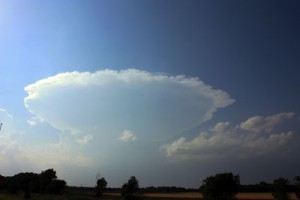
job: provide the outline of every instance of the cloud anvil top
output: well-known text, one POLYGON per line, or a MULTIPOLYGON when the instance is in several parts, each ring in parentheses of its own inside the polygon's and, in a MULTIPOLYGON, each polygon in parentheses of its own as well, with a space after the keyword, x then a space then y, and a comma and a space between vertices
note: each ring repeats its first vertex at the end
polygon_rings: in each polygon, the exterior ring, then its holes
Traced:
POLYGON ((62 73, 36 82, 26 87, 28 95, 25 99, 25 104, 32 114, 46 121, 54 127, 61 130, 66 130, 78 132, 89 132, 92 127, 98 125, 104 129, 98 134, 115 134, 104 131, 112 127, 120 132, 126 129, 130 129, 138 134, 149 134, 148 137, 152 134, 167 135, 178 134, 183 131, 198 125, 203 122, 209 120, 218 109, 232 104, 234 101, 226 92, 214 89, 197 78, 190 78, 183 76, 171 76, 151 73, 134 69, 122 70, 124 71, 103 70, 92 73, 86 72, 72 72, 62 73))

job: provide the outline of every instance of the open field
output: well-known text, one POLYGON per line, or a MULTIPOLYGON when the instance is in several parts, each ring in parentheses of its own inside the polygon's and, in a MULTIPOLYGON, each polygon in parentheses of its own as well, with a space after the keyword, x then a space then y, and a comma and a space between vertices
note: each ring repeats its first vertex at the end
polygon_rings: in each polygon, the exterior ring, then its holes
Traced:
MULTIPOLYGON (((56 195, 40 194, 31 194, 31 196, 30 200, 67 200, 69 199, 64 196, 60 195, 56 195)), ((23 193, 14 194, 0 193, 0 200, 23 200, 23 193)))
MULTIPOLYGON (((36 194, 31 194, 31 200, 94 200, 99 199, 95 197, 94 192, 82 191, 68 191, 63 195, 58 195, 36 194)), ((193 199, 198 200, 202 198, 202 195, 199 193, 168 193, 170 194, 162 193, 146 193, 141 195, 143 200, 171 200, 169 199, 176 200, 191 200, 193 199)), ((237 193, 237 200, 273 200, 272 193, 237 193)), ((23 197, 23 193, 14 194, 0 193, 0 200, 20 200, 24 199, 23 197)), ((101 199, 104 200, 121 200, 120 193, 105 193, 101 199)), ((294 194, 291 194, 292 200, 297 200, 294 194)))
MULTIPOLYGON (((195 192, 190 192, 192 193, 146 193, 141 196, 147 199, 149 198, 154 199, 152 198, 163 199, 173 198, 180 199, 202 199, 203 196, 199 193, 195 192)), ((237 197, 238 200, 273 200, 273 197, 271 193, 238 193, 236 197, 237 197)), ((106 193, 107 196, 120 196, 120 194, 116 193, 106 193)), ((297 200, 296 196, 293 194, 291 194, 291 200, 297 200)))

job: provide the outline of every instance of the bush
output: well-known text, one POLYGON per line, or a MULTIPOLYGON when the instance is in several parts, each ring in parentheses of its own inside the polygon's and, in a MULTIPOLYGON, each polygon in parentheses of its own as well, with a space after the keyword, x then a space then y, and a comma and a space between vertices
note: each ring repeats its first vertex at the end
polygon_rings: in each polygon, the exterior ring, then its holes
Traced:
POLYGON ((288 179, 280 178, 273 180, 273 190, 272 194, 275 200, 289 200, 290 198, 289 194, 288 193, 288 186, 289 182, 288 179))
POLYGON ((30 193, 28 192, 30 191, 26 191, 24 195, 25 200, 26 199, 30 199, 31 197, 30 193))
POLYGON ((63 190, 64 190, 66 186, 66 182, 63 180, 53 180, 47 185, 46 190, 47 192, 51 194, 61 194, 63 190))
POLYGON ((211 176, 206 178, 200 188, 200 191, 203 195, 204 199, 209 200, 230 200, 235 199, 235 196, 238 191, 239 187, 239 175, 234 175, 231 173, 222 173, 218 174, 214 175, 216 176, 211 176))

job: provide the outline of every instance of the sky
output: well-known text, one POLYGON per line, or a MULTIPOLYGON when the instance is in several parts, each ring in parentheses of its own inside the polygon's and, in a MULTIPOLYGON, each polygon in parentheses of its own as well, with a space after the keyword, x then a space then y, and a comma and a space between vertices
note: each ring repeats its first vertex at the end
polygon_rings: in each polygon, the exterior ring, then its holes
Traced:
POLYGON ((205 177, 223 172, 230 172, 240 175, 242 183, 256 183, 282 177, 291 179, 299 174, 300 160, 297 155, 300 150, 300 106, 300 68, 300 2, 295 0, 287 1, 226 1, 144 0, 140 1, 68 0, 39 1, 35 0, 0 0, 0 121, 3 125, 0 134, 0 174, 6 176, 27 171, 39 173, 50 168, 55 169, 59 178, 66 180, 69 185, 95 186, 98 173, 106 178, 109 187, 119 187, 132 176, 136 176, 142 187, 163 185, 198 188, 205 177))

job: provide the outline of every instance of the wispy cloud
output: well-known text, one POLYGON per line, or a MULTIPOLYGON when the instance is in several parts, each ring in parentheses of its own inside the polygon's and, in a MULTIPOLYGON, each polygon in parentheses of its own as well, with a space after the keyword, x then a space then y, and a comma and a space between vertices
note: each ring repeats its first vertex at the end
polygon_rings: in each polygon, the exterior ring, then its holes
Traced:
POLYGON ((216 124, 214 128, 211 128, 212 132, 202 132, 195 138, 189 141, 184 136, 171 143, 164 146, 163 147, 167 156, 177 156, 188 159, 190 158, 203 159, 211 159, 234 156, 239 158, 243 158, 251 156, 260 155, 275 151, 288 144, 293 137, 293 132, 289 130, 285 132, 278 132, 274 130, 278 124, 284 122, 284 121, 293 117, 294 113, 280 113, 280 114, 264 117, 258 116, 250 118, 238 125, 229 127, 229 122, 221 123, 216 124), (258 134, 253 134, 254 132, 258 134))
POLYGON ((82 138, 81 139, 77 139, 77 142, 82 145, 86 145, 89 141, 93 139, 93 135, 89 134, 87 135, 86 135, 82 138))

